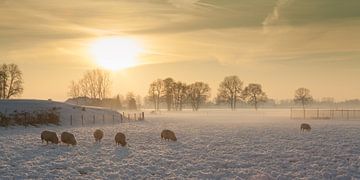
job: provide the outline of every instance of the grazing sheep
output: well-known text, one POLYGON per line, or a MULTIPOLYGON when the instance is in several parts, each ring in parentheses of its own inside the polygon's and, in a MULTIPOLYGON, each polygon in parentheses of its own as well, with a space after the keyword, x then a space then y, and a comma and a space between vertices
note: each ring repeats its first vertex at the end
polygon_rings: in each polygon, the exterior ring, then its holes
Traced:
POLYGON ((77 143, 75 138, 74 135, 68 132, 63 132, 61 135, 61 141, 66 144, 76 145, 77 143))
POLYGON ((103 131, 102 131, 99 129, 97 129, 96 131, 95 129, 94 136, 96 142, 99 141, 100 142, 104 135, 103 131))
POLYGON ((44 130, 41 134, 41 136, 42 144, 45 140, 46 141, 47 145, 49 141, 54 144, 58 144, 59 142, 59 140, 56 133, 54 132, 45 130, 45 132, 44 130))
POLYGON ((125 146, 127 144, 125 135, 123 133, 119 132, 120 133, 117 133, 115 137, 115 141, 117 145, 122 144, 120 145, 125 146))
POLYGON ((310 125, 306 123, 302 123, 300 127, 301 131, 306 131, 304 130, 310 131, 311 130, 311 126, 310 125))
POLYGON ((166 140, 170 140, 177 141, 177 139, 174 132, 170 130, 165 129, 165 131, 164 129, 161 133, 161 138, 166 140))

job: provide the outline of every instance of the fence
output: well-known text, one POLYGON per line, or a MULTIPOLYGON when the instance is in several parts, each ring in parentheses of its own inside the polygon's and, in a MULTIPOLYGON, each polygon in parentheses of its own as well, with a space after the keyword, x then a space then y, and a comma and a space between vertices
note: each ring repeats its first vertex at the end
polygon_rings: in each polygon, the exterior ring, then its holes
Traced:
POLYGON ((360 120, 360 110, 351 109, 304 109, 297 109, 291 108, 290 111, 290 118, 293 119, 329 119, 348 120, 360 120))
MULTIPOLYGON (((139 120, 145 120, 145 116, 144 112, 136 113, 128 113, 122 112, 121 114, 117 114, 107 115, 106 114, 98 115, 92 114, 94 115, 88 114, 79 114, 75 115, 71 114, 69 117, 69 125, 83 125, 81 126, 92 124, 103 124, 110 123, 114 124, 116 123, 120 123, 139 120)), ((63 118, 61 119, 65 119, 67 118, 63 118)))

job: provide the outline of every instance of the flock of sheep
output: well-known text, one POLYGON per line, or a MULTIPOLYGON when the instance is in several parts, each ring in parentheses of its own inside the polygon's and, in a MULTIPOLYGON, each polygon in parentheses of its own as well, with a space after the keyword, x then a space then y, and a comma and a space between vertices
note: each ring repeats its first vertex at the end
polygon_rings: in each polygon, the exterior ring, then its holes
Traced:
MULTIPOLYGON (((56 132, 48 131, 46 130, 41 133, 41 137, 42 143, 46 140, 46 143, 50 142, 54 144, 58 144, 59 142, 58 136, 57 136, 56 132)), ((68 132, 62 132, 60 138, 62 143, 69 145, 75 145, 78 143, 77 142, 74 135, 68 132)), ((174 132, 166 129, 161 132, 161 139, 176 141, 177 141, 177 139, 174 132)), ((125 134, 118 132, 115 136, 115 142, 117 145, 126 146, 127 143, 125 134)), ((95 142, 101 142, 101 140, 104 136, 104 134, 102 130, 98 129, 96 129, 93 135, 94 135, 95 142)))
MULTIPOLYGON (((46 130, 41 133, 41 138, 42 142, 46 141, 46 143, 50 142, 56 144, 60 143, 57 135, 56 132, 48 131, 46 130)), ((68 132, 64 132, 62 133, 61 134, 61 142, 68 145, 75 145, 78 143, 77 142, 74 135, 68 132)), ((177 141, 177 139, 174 132, 166 129, 161 132, 161 139, 176 141, 177 141)), ((125 134, 118 132, 115 136, 115 141, 116 145, 126 146, 127 143, 125 134)), ((96 129, 93 135, 95 140, 95 142, 101 142, 101 140, 104 136, 104 134, 102 130, 98 129, 96 129)), ((303 131, 308 131, 312 130, 310 125, 306 123, 302 123, 300 126, 300 130, 303 131)))

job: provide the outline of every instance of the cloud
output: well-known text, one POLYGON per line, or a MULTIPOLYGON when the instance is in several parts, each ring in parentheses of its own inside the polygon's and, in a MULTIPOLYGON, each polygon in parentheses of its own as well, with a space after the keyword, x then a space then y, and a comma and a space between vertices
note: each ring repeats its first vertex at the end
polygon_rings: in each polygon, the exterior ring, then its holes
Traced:
POLYGON ((275 7, 274 7, 272 12, 269 14, 268 15, 262 23, 262 24, 265 28, 267 26, 276 24, 279 20, 280 18, 280 14, 282 9, 293 1, 294 0, 277 0, 275 7))

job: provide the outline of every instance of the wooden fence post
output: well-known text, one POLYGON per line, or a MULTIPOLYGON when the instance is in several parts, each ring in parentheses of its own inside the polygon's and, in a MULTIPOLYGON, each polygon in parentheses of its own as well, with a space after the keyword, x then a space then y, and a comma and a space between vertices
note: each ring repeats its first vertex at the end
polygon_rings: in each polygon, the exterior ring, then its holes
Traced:
POLYGON ((73 118, 71 113, 70 118, 70 124, 72 127, 73 122, 73 118))
POLYGON ((144 112, 142 112, 142 120, 146 119, 144 117, 144 112))
POLYGON ((84 117, 82 113, 81 117, 82 121, 82 127, 84 124, 84 117))
POLYGON ((319 108, 317 108, 317 119, 319 119, 319 108))
POLYGON ((93 124, 95 124, 95 115, 93 115, 93 124))
POLYGON ((121 124, 123 121, 123 116, 124 115, 120 114, 120 118, 121 124))
POLYGON ((26 127, 27 116, 26 115, 27 113, 25 111, 24 116, 24 118, 23 123, 26 129, 27 125, 26 127))
POLYGON ((103 113, 103 120, 102 118, 103 121, 103 125, 105 122, 105 115, 103 113))

